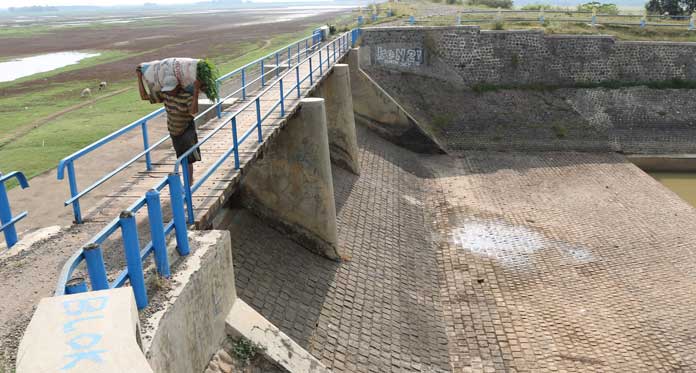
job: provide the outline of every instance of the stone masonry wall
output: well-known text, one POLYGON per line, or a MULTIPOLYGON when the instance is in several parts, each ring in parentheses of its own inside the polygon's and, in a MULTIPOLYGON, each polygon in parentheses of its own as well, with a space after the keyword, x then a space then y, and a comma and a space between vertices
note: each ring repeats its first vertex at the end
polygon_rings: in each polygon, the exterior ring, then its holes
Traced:
POLYGON ((617 41, 610 36, 558 35, 545 36, 542 30, 516 31, 481 31, 478 26, 459 26, 455 27, 409 27, 364 29, 362 45, 367 47, 361 62, 362 68, 384 68, 406 72, 415 72, 435 77, 447 76, 467 85, 484 83, 506 85, 529 84, 547 84, 551 85, 609 81, 652 81, 673 79, 696 80, 696 43, 660 42, 633 42, 617 41))
POLYGON ((364 29, 360 58, 360 67, 402 106, 450 153, 471 149, 498 150, 542 150, 616 151, 638 154, 696 153, 696 100, 692 89, 654 89, 643 86, 620 88, 572 88, 573 83, 610 81, 637 82, 674 79, 696 80, 696 43, 618 42, 607 36, 545 36, 541 31, 481 31, 476 27, 417 27, 364 29), (482 83, 515 88, 476 92, 471 86, 482 83), (568 88, 552 89, 542 86, 564 86, 568 88))

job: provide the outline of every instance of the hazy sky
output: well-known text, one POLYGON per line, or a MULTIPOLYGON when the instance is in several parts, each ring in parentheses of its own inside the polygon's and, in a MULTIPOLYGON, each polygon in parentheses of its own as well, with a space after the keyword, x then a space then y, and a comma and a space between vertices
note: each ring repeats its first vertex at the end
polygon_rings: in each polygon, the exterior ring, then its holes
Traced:
MULTIPOLYGON (((170 4, 193 3, 199 0, 0 0, 0 8, 17 7, 39 5, 141 5, 146 2, 165 4, 170 4)), ((252 0, 252 2, 292 2, 292 0, 252 0)), ((326 0, 308 0, 311 1, 328 1, 326 0)))

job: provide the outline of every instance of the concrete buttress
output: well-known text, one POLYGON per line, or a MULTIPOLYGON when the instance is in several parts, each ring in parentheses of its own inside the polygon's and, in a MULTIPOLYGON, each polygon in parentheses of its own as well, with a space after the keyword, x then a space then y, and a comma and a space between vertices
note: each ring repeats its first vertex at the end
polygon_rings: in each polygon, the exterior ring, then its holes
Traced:
POLYGON ((327 118, 328 133, 331 157, 331 161, 341 167, 358 175, 360 174, 357 139, 354 116, 349 64, 336 64, 331 75, 319 86, 318 95, 325 99, 327 118))
POLYGON ((332 176, 325 105, 324 98, 304 98, 301 102, 297 113, 273 140, 274 142, 249 170, 242 182, 242 203, 253 212, 286 233, 294 240, 310 250, 333 260, 341 260, 338 246, 335 202, 332 176))

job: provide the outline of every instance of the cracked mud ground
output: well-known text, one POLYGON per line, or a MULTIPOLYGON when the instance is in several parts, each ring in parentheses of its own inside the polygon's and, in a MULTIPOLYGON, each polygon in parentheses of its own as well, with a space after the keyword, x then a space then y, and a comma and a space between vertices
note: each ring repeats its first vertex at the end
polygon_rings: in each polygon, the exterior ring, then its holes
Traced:
POLYGON ((340 242, 351 258, 340 265, 311 254, 241 209, 231 226, 238 295, 335 371, 356 372, 537 372, 556 371, 579 372, 696 372, 696 296, 696 210, 619 155, 582 153, 518 153, 464 152, 457 157, 419 155, 397 147, 359 127, 362 173, 360 178, 334 167, 340 242))

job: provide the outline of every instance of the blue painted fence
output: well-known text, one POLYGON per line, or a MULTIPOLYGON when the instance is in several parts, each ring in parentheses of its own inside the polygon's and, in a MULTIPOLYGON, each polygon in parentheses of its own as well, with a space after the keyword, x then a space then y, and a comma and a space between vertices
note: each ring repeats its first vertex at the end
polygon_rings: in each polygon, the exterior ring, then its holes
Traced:
MULTIPOLYGON (((304 58, 298 55, 296 68, 278 74, 274 81, 261 83, 265 87, 260 93, 222 123, 197 144, 189 152, 178 159, 172 173, 158 183, 149 191, 124 211, 71 257, 65 264, 59 277, 55 296, 120 287, 129 282, 133 290, 138 308, 143 309, 149 304, 142 264, 153 253, 158 274, 167 278, 170 274, 165 237, 175 234, 178 253, 183 256, 188 255, 190 251, 187 235, 187 210, 189 224, 195 219, 191 196, 230 156, 234 157, 235 168, 240 168, 238 147, 255 132, 258 142, 263 141, 262 125, 274 111, 279 110, 281 117, 285 116, 285 101, 291 94, 301 98, 300 84, 308 80, 313 84, 316 73, 323 74, 324 69, 330 69, 349 49, 353 42, 350 38, 356 33, 347 32, 325 46, 318 46, 322 39, 315 33, 311 38, 313 45, 304 58), (191 186, 185 171, 183 182, 178 170, 182 167, 186 171, 188 154, 205 143, 213 136, 229 125, 233 144, 202 176, 197 183, 191 186), (102 255, 102 245, 120 231, 127 266, 110 282, 102 255), (237 133, 237 115, 254 104, 257 115, 257 123, 239 137, 237 133), (150 241, 141 248, 135 215, 146 209, 149 225, 150 241), (169 222, 164 223, 160 196, 161 192, 168 187, 172 217, 169 222), (266 113, 261 112, 260 99, 273 90, 280 93, 276 104, 266 113), (87 279, 74 275, 83 263, 86 268, 86 275, 89 281, 88 288, 87 279), (309 63, 309 72, 301 75, 299 66, 309 63)), ((237 69, 234 73, 244 74, 244 70, 237 69)), ((293 43, 289 48, 296 47, 293 43)))
POLYGON ((26 217, 28 213, 25 211, 15 216, 12 215, 10 204, 5 183, 13 178, 16 179, 22 189, 25 189, 29 187, 27 180, 23 173, 19 172, 11 172, 11 173, 4 175, 0 172, 0 230, 4 235, 8 250, 18 242, 18 236, 16 231, 15 224, 26 217))
MULTIPOLYGON (((151 144, 148 135, 148 122, 166 113, 163 107, 104 137, 63 159, 59 163, 57 171, 57 180, 64 180, 66 172, 70 190, 70 198, 65 201, 65 206, 72 205, 75 223, 83 223, 80 200, 88 194, 118 174, 144 157, 147 171, 152 170, 151 152, 160 145, 169 139, 168 135, 151 144), (119 138, 138 129, 142 131, 143 151, 133 154, 130 159, 83 189, 78 187, 76 163, 79 159, 92 153, 119 138)), ((302 39, 245 65, 220 77, 217 81, 219 92, 225 82, 231 81, 235 77, 239 77, 240 84, 238 89, 226 95, 212 106, 198 115, 196 119, 205 116, 212 110, 216 110, 217 116, 221 116, 223 102, 238 95, 242 100, 246 100, 246 94, 250 86, 257 84, 265 87, 267 76, 280 76, 281 70, 289 69, 301 60, 302 56, 307 56, 316 50, 322 39, 321 31, 317 30, 310 36, 302 39), (276 65, 267 70, 267 61, 272 61, 276 65), (249 79, 250 72, 256 73, 260 76, 253 79, 249 79)))

